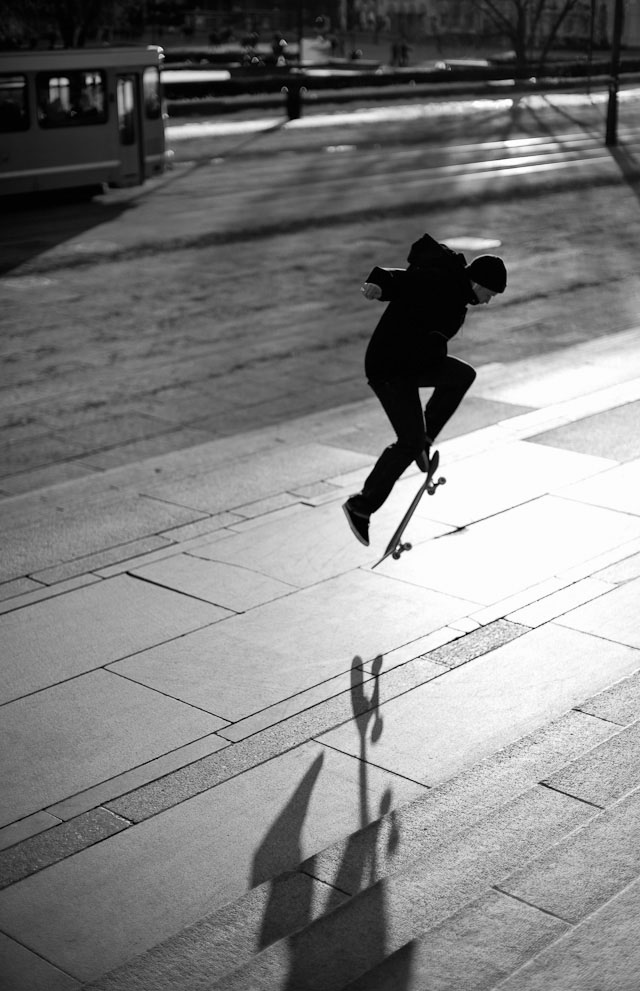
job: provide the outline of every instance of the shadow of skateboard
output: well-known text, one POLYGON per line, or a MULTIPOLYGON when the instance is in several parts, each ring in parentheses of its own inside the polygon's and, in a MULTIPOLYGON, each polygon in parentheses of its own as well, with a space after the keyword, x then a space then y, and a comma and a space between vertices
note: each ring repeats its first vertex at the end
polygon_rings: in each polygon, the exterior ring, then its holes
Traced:
POLYGON ((381 558, 373 565, 372 569, 381 564, 388 556, 392 556, 396 561, 406 551, 412 549, 412 543, 402 542, 402 536, 412 517, 425 491, 432 496, 436 491, 438 486, 445 484, 446 480, 442 475, 434 482, 434 477, 439 465, 439 451, 436 450, 431 457, 426 477, 415 496, 388 544, 381 558))

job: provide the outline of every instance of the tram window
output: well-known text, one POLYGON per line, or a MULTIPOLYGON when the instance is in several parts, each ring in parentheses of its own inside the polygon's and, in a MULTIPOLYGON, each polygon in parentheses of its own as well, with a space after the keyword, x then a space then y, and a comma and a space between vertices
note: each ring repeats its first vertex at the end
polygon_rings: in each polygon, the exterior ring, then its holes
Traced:
POLYGON ((41 127, 48 128, 97 124, 106 122, 107 116, 106 81, 104 72, 94 70, 74 70, 65 72, 45 73, 38 73, 36 80, 38 119, 41 127))
POLYGON ((0 132, 5 133, 29 129, 29 122, 26 77, 19 75, 0 74, 0 132))
POLYGON ((160 88, 160 75, 159 70, 155 67, 148 67, 144 69, 143 78, 143 85, 145 116, 149 119, 158 119, 161 115, 162 110, 160 88))
POLYGON ((121 145, 134 145, 136 140, 135 117, 135 102, 134 79, 130 76, 119 76, 117 80, 117 101, 120 141, 121 145))

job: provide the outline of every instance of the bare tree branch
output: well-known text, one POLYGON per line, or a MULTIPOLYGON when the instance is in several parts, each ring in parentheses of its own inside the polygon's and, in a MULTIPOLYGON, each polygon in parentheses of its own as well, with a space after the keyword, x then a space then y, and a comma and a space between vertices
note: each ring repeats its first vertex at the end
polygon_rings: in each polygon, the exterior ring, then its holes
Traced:
POLYGON ((542 66, 546 60, 546 58, 553 45, 560 27, 568 15, 581 0, 566 0, 558 13, 553 24, 542 47, 539 59, 539 65, 542 66))
MULTIPOLYGON (((513 21, 503 12, 502 7, 496 0, 478 0, 480 8, 486 12, 496 25, 503 30, 511 37, 513 30, 513 21)), ((518 0, 514 4, 517 8, 519 5, 518 0)))
MULTIPOLYGON (((523 68, 526 64, 529 54, 536 42, 545 13, 551 9, 551 0, 476 0, 478 6, 510 40, 516 53, 516 63, 523 68)), ((542 65, 556 38, 560 27, 568 15, 581 0, 563 0, 560 8, 555 16, 551 27, 541 44, 541 54, 538 64, 542 65)))

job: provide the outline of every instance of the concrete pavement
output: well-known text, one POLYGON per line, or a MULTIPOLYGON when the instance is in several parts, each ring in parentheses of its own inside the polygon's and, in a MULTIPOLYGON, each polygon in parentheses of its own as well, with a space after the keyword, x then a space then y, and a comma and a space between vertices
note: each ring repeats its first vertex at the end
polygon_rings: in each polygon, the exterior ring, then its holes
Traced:
POLYGON ((640 335, 634 328, 536 358, 481 368, 472 394, 439 447, 447 485, 422 502, 408 533, 414 550, 371 570, 422 476, 409 471, 374 521, 370 549, 355 542, 340 509, 390 435, 374 399, 13 497, 2 501, 2 797, 0 923, 4 989, 298 989, 629 989, 639 986, 640 960, 636 937, 640 865, 636 842, 639 813, 640 591, 640 335))

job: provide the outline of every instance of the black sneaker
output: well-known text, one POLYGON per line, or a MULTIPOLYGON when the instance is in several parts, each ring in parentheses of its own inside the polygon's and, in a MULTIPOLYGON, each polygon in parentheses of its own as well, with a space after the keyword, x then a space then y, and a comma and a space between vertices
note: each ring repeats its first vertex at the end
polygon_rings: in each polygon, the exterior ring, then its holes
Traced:
POLYGON ((350 504, 351 500, 347 500, 342 506, 352 531, 358 540, 366 546, 369 546, 369 523, 370 517, 354 511, 350 504))
POLYGON ((431 458, 430 450, 432 443, 431 438, 426 438, 425 448, 415 460, 415 463, 419 469, 421 471, 425 473, 429 471, 431 458))

